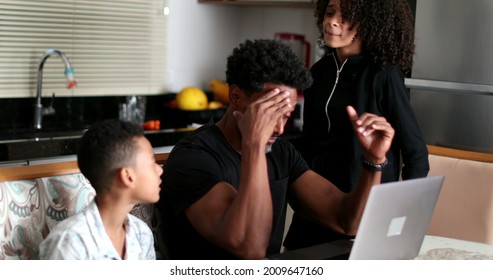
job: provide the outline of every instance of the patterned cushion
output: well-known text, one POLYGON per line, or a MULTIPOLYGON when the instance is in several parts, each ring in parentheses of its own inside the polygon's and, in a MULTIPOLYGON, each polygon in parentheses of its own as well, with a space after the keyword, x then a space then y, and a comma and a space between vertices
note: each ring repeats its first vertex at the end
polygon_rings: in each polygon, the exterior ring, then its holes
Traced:
POLYGON ((4 182, 0 182, 0 259, 38 259, 38 246, 54 226, 62 220, 79 212, 86 207, 95 195, 95 191, 83 175, 79 173, 31 180, 23 180, 4 182))

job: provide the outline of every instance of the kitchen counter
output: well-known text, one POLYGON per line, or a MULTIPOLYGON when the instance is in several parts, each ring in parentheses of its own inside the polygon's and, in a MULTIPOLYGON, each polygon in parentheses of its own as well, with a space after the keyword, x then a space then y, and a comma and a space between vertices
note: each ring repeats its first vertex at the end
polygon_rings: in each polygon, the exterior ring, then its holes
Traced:
MULTIPOLYGON (((6 139, 0 140, 0 166, 7 166, 30 165, 40 163, 74 159, 77 152, 78 142, 83 133, 83 129, 79 131, 73 131, 71 134, 67 132, 63 135, 56 133, 51 134, 47 133, 32 137, 28 137, 17 139, 6 139)), ((194 130, 182 127, 181 129, 167 129, 152 131, 145 131, 145 135, 154 148, 167 147, 172 146, 179 140, 194 130)))
MULTIPOLYGON (((40 132, 28 131, 15 131, 15 133, 0 133, 0 166, 7 166, 30 165, 40 163, 59 161, 74 159, 77 152, 79 140, 85 130, 80 128, 79 130, 63 131, 44 131, 40 132)), ((196 128, 170 128, 152 131, 145 131, 145 135, 154 148, 174 146, 180 139, 192 132, 196 128)), ((292 128, 288 125, 282 137, 288 139, 300 136, 300 131, 296 129, 292 128)))

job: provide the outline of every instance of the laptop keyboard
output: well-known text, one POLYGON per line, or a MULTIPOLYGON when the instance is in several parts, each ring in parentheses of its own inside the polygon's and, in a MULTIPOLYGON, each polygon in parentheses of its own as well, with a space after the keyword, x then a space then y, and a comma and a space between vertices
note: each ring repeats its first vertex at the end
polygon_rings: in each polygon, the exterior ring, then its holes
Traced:
POLYGON ((290 260, 345 260, 349 259, 350 252, 353 244, 353 240, 339 240, 331 242, 325 243, 301 249, 291 250, 278 254, 272 255, 267 257, 267 259, 290 260))

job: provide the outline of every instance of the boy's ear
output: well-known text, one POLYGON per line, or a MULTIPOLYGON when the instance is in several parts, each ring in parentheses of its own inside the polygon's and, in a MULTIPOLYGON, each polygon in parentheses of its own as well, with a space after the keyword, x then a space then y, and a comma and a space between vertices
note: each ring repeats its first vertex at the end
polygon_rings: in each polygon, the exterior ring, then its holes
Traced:
POLYGON ((118 173, 118 176, 120 180, 125 186, 129 186, 129 187, 134 185, 135 181, 136 180, 135 175, 132 169, 128 167, 124 167, 120 169, 118 173))

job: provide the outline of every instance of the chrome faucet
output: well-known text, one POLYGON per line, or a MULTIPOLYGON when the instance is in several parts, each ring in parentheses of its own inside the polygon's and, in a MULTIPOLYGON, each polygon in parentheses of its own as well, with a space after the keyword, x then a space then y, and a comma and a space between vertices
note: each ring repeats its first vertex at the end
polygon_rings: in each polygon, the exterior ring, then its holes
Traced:
MULTIPOLYGON (((74 79, 73 70, 69 61, 63 52, 55 49, 48 49, 44 54, 40 61, 38 68, 37 79, 37 83, 36 102, 34 106, 34 128, 38 130, 42 128, 42 117, 45 115, 50 115, 55 113, 54 109, 50 104, 50 108, 43 108, 41 101, 42 89, 43 69, 45 61, 53 54, 58 54, 64 62, 65 66, 65 74, 67 81, 67 88, 70 89, 74 88, 78 85, 74 79)), ((54 94, 52 98, 52 102, 53 104, 54 94)))

